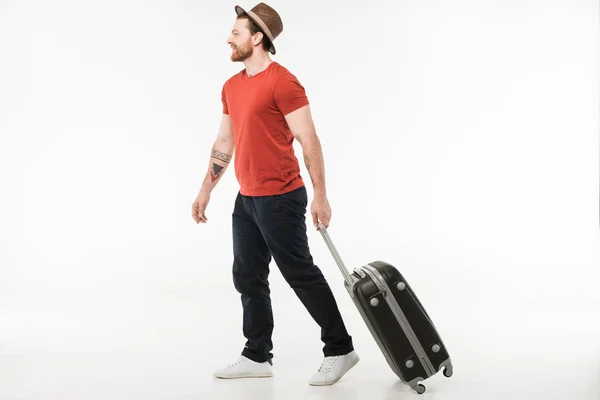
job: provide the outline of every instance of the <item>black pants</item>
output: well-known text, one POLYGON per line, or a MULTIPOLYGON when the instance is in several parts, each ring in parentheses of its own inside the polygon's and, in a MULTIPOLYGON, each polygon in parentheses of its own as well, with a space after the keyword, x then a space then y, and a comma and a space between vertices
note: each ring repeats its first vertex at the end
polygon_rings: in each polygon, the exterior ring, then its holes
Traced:
POLYGON ((273 356, 272 347, 273 317, 268 279, 271 256, 275 260, 284 278, 295 292, 321 330, 321 339, 324 343, 323 351, 325 356, 340 355, 346 354, 353 350, 352 338, 347 331, 330 288, 321 271, 314 263, 309 250, 305 218, 308 203, 306 187, 303 187, 281 195, 254 197, 245 196, 238 193, 233 213, 233 248, 234 252, 233 279, 235 287, 240 294, 243 308, 243 332, 247 342, 241 354, 257 362, 269 361, 273 356))

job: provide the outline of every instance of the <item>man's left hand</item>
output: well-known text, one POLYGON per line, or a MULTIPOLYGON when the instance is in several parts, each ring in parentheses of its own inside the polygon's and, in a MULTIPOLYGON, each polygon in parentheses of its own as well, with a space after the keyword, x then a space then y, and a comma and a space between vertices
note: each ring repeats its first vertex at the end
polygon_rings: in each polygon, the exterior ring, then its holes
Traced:
POLYGON ((314 226, 317 227, 319 222, 321 222, 328 229, 332 212, 328 201, 326 196, 322 195, 315 195, 315 196, 311 205, 311 212, 314 226))

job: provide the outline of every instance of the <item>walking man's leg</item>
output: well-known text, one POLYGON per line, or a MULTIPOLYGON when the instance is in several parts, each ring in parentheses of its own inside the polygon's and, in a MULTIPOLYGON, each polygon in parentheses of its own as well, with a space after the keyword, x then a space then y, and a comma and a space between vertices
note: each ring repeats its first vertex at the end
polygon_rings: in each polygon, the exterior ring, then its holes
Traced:
POLYGON ((265 377, 272 376, 272 342, 273 320, 268 279, 271 256, 268 248, 248 207, 248 198, 238 194, 232 216, 233 246, 234 258, 232 271, 234 286, 240 294, 243 311, 243 333, 247 340, 240 358, 232 364, 221 368, 215 372, 216 377, 224 378, 265 377))
POLYGON ((336 382, 351 368, 358 362, 358 357, 354 351, 352 339, 348 333, 331 289, 321 271, 314 263, 309 249, 305 216, 308 201, 306 189, 304 186, 291 192, 280 195, 253 199, 256 221, 275 260, 283 276, 295 292, 317 324, 321 327, 321 339, 324 343, 323 351, 325 358, 321 367, 309 382, 314 385, 328 385, 336 382))

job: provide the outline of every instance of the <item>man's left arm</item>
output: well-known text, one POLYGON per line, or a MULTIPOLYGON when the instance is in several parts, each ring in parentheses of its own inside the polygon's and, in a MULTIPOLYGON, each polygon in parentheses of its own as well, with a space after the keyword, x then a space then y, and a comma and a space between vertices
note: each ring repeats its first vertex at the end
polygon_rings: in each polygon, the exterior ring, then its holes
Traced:
POLYGON ((285 118, 292 133, 295 138, 302 146, 305 165, 309 173, 314 189, 314 201, 311 207, 311 213, 313 217, 313 222, 316 227, 319 221, 328 227, 331 216, 331 210, 327 198, 324 159, 321 144, 317 134, 310 110, 310 106, 306 105, 286 115, 285 118))

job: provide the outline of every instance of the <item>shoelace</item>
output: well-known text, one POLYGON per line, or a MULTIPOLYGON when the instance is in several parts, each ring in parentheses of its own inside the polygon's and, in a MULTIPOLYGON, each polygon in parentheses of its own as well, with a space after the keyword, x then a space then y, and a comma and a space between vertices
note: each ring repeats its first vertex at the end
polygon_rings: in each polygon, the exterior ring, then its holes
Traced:
POLYGON ((240 357, 237 361, 232 364, 228 365, 227 368, 230 369, 245 361, 244 359, 240 357))
POLYGON ((326 357, 318 370, 318 372, 322 372, 323 370, 327 371, 324 373, 328 373, 329 371, 333 366, 339 359, 339 357, 326 357))

